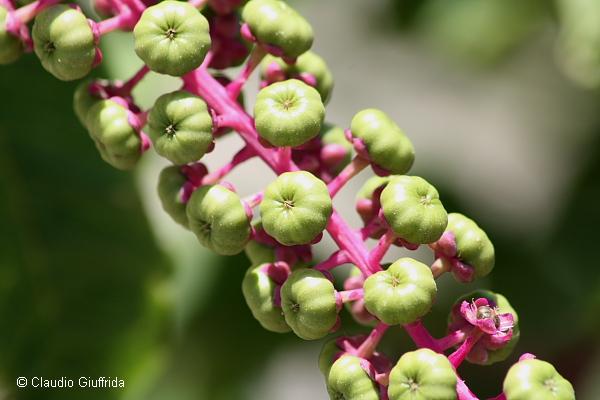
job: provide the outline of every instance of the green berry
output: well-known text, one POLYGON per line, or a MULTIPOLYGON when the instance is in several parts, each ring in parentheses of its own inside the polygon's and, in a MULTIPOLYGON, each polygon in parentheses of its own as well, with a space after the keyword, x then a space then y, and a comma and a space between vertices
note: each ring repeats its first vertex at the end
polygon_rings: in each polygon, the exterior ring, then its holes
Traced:
POLYGON ((267 264, 258 264, 260 265, 250 267, 247 271, 242 282, 242 291, 247 304, 253 315, 266 330, 281 333, 289 332, 291 330, 285 320, 283 313, 282 308, 274 305, 274 292, 277 285, 268 275, 264 269, 267 264))
POLYGON ((176 76, 181 76, 200 66, 211 44, 208 21, 198 10, 189 3, 171 0, 166 0, 146 9, 134 29, 135 49, 136 53, 150 69, 156 72, 176 76))
POLYGON ((257 95, 254 111, 256 128, 260 136, 274 146, 298 146, 303 144, 318 135, 324 119, 325 110, 319 94, 315 89, 296 79, 292 79, 264 87, 257 95))
POLYGON ((527 359, 514 364, 509 370, 503 384, 503 390, 507 400, 575 400, 575 395, 573 387, 569 381, 562 377, 550 363, 536 359, 527 359))
POLYGON ((240 199, 237 194, 221 185, 208 185, 201 187, 194 191, 187 204, 186 210, 190 228, 196 235, 201 244, 222 255, 233 255, 242 251, 250 237, 250 222, 240 199))
MULTIPOLYGON (((341 146, 345 151, 344 158, 329 166, 332 168, 333 173, 337 174, 352 161, 353 152, 353 148, 350 142, 346 139, 343 128, 330 124, 324 123, 321 130, 320 135, 323 146, 332 145, 341 146)), ((326 159, 323 159, 323 162, 329 165, 326 159)))
POLYGON ((431 350, 423 348, 418 350, 409 352, 404 354, 390 372, 390 381, 388 389, 388 395, 390 400, 414 400, 418 399, 427 400, 456 400, 457 396, 456 389, 457 377, 453 367, 446 357, 431 350))
POLYGON ((87 113, 86 121, 86 125, 93 140, 103 159, 108 163, 117 169, 126 170, 131 169, 135 166, 141 155, 141 141, 137 131, 129 124, 129 113, 127 109, 117 102, 108 99, 99 101, 91 107, 87 113))
POLYGON ((254 240, 250 240, 246 245, 244 249, 246 255, 252 264, 255 265, 265 263, 271 263, 276 261, 275 250, 271 247, 267 245, 254 240))
POLYGON ((298 78, 303 74, 311 74, 316 80, 316 84, 315 88, 319 93, 324 104, 329 101, 334 84, 332 73, 323 59, 318 55, 312 51, 308 51, 299 56, 294 64, 289 64, 280 58, 269 55, 265 57, 261 64, 261 78, 267 78, 268 69, 271 64, 275 63, 282 71, 287 78, 298 78))
POLYGON ((375 215, 375 210, 371 203, 363 204, 364 200, 374 201, 374 194, 377 189, 385 187, 391 178, 387 177, 372 176, 363 184, 357 193, 356 200, 356 209, 364 223, 368 223, 375 215))
POLYGON ((369 376, 364 370, 361 365, 361 358, 350 355, 344 355, 334 362, 330 369, 327 380, 327 389, 331 400, 349 399, 356 400, 379 400, 379 395, 378 386, 369 376))
POLYGON ((306 340, 312 340, 319 339, 327 335, 335 325, 337 321, 337 314, 335 290, 332 282, 319 271, 311 269, 300 268, 296 270, 290 275, 281 288, 281 303, 286 322, 299 337, 306 340))
POLYGON ((93 67, 96 56, 96 47, 92 30, 89 22, 83 12, 64 4, 59 4, 48 8, 40 13, 35 19, 32 31, 32 36, 34 44, 34 50, 44 68, 60 80, 68 81, 82 78, 88 74, 93 67))
POLYGON ((248 24, 252 33, 260 43, 271 45, 280 49, 286 57, 295 58, 307 51, 312 46, 313 38, 313 30, 309 23, 299 14, 292 8, 284 2, 279 0, 252 0, 247 3, 244 8, 242 14, 243 21, 248 24))
POLYGON ((389 325, 406 324, 411 323, 428 313, 435 299, 437 289, 435 281, 429 267, 422 263, 410 258, 401 258, 389 266, 387 270, 378 272, 367 278, 364 284, 364 296, 366 309, 383 322, 389 325))
POLYGON ((376 109, 366 109, 357 113, 353 118, 351 122, 351 131, 353 136, 363 141, 367 149, 369 156, 374 163, 393 174, 404 174, 410 169, 414 161, 414 148, 411 142, 408 138, 398 126, 388 115, 381 111, 376 109))
POLYGON ((184 91, 177 91, 159 96, 148 116, 148 132, 158 154, 168 159, 175 164, 181 165, 197 161, 207 152, 213 142, 212 129, 213 131, 212 118, 205 102, 199 97, 184 91))
POLYGON ((88 111, 98 102, 102 99, 94 96, 90 93, 89 88, 91 81, 87 80, 78 85, 74 93, 73 102, 73 107, 76 115, 82 125, 86 128, 87 115, 88 111))
POLYGON ((438 191, 430 184, 422 178, 414 176, 396 176, 391 178, 389 182, 381 194, 381 204, 386 220, 395 234, 411 243, 418 244, 432 243, 439 239, 446 228, 448 221, 447 213, 439 199, 438 191))
POLYGON ((7 31, 6 28, 6 22, 8 14, 8 10, 4 7, 0 5, 0 65, 12 63, 18 59, 23 54, 23 45, 20 39, 7 31))
POLYGON ((326 185, 311 173, 304 171, 282 173, 276 180, 267 186, 260 207, 262 222, 265 231, 280 243, 289 246, 309 243, 324 230, 332 213, 332 202, 326 185))
POLYGON ((330 369, 334 362, 334 358, 337 353, 341 351, 337 344, 338 338, 333 338, 326 341, 323 345, 320 352, 318 362, 318 366, 320 371, 327 380, 327 376, 328 377, 330 369))
POLYGON ((170 166, 163 169, 159 175, 158 188, 158 194, 164 211, 176 222, 184 227, 188 228, 188 221, 186 211, 186 203, 183 203, 181 197, 182 188, 187 180, 183 173, 180 171, 180 167, 176 166, 170 166))
POLYGON ((453 233, 456 241, 457 255, 459 259, 473 268, 477 277, 483 277, 491 272, 495 263, 495 254, 494 247, 487 235, 474 221, 459 213, 452 213, 448 215, 448 225, 446 230, 453 233))

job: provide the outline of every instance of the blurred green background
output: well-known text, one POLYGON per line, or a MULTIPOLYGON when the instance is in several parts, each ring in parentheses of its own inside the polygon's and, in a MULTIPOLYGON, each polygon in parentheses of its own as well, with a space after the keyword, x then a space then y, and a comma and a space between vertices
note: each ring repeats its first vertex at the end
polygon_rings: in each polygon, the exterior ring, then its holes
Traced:
MULTIPOLYGON (((600 2, 593 0, 370 0, 307 0, 293 3, 313 24, 316 34, 315 49, 327 60, 337 82, 328 111, 328 120, 347 127, 353 114, 364 107, 378 107, 391 114, 413 140, 418 155, 414 171, 438 186, 447 209, 471 215, 485 228, 497 247, 497 266, 490 278, 465 287, 446 277, 441 280, 439 301, 425 322, 438 337, 444 333, 445 317, 453 300, 473 287, 487 287, 506 295, 520 315, 522 340, 510 360, 490 367, 461 367, 462 375, 481 398, 498 394, 505 371, 526 350, 556 364, 560 372, 574 382, 580 400, 600 399, 600 278, 595 228, 600 224, 600 99, 596 88, 600 83, 600 2)), ((43 71, 34 55, 0 69, 0 270, 0 399, 242 399, 325 399, 327 394, 315 363, 321 344, 266 332, 250 317, 239 287, 248 263, 243 255, 224 259, 209 254, 162 212, 154 188, 163 161, 149 154, 134 173, 121 173, 104 164, 70 108, 75 83, 61 83, 43 71), (126 381, 126 389, 82 390, 17 390, 14 380, 18 377, 120 377, 126 381)), ((96 76, 126 79, 141 65, 132 50, 131 36, 112 34, 103 41, 105 61, 96 76)), ((259 163, 250 162, 230 177, 242 193, 252 193, 273 178, 259 163)), ((178 86, 176 81, 151 74, 134 93, 142 107, 149 107, 156 96, 178 86)), ((335 203, 356 227, 359 219, 352 213, 354 193, 369 171, 343 190, 335 203)), ((394 358, 413 347, 404 332, 393 329, 382 344, 394 358)), ((240 142, 231 136, 208 157, 209 166, 223 161, 240 142)), ((345 314, 343 333, 360 331, 345 314)), ((322 257, 332 244, 325 239, 316 250, 322 257)), ((256 85, 253 81, 246 96, 251 106, 256 85)), ((424 251, 418 256, 429 263, 432 257, 424 251)))

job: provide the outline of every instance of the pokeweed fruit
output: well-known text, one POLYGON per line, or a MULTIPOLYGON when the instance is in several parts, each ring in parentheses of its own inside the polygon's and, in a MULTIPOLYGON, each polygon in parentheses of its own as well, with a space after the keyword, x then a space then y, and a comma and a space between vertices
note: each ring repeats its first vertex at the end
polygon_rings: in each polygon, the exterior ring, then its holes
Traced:
POLYGON ((432 243, 439 239, 447 226, 448 218, 446 211, 440 201, 437 190, 430 184, 422 178, 414 176, 393 176, 381 193, 381 204, 386 220, 395 234, 411 243, 420 244, 432 243))
POLYGON ((297 245, 311 243, 325 228, 332 211, 332 202, 326 185, 312 174, 304 171, 288 172, 281 175, 266 188, 263 199, 260 205, 260 213, 265 231, 283 245, 297 245))
POLYGON ((550 363, 536 359, 526 359, 520 361, 512 366, 507 374, 503 384, 503 389, 507 400, 575 400, 575 394, 571 383, 564 379, 550 363))
POLYGON ((299 56, 294 64, 288 64, 282 58, 273 56, 266 56, 262 62, 260 72, 262 84, 267 85, 287 79, 299 79, 312 86, 318 91, 324 104, 328 103, 334 84, 333 75, 324 60, 318 55, 312 51, 307 51, 299 56))
POLYGON ((322 125, 325 113, 324 107, 319 94, 315 89, 296 79, 292 79, 276 83, 262 89, 257 96, 254 111, 256 128, 261 137, 274 146, 299 146, 318 135, 322 125))
POLYGON ((193 6, 189 3, 171 0, 166 0, 146 9, 134 29, 135 52, 151 70, 160 73, 175 76, 181 76, 199 66, 204 59, 210 47, 211 41, 209 33, 209 24, 205 17, 193 6))
POLYGON ((351 121, 351 125, 350 132, 353 138, 360 140, 365 147, 369 158, 375 165, 388 172, 394 174, 404 174, 409 171, 413 164, 415 156, 412 143, 399 127, 388 115, 381 111, 376 109, 365 109, 356 114, 351 121))
POLYGON ((389 378, 388 396, 390 400, 411 400, 416 399, 439 400, 453 400, 457 399, 456 387, 457 377, 452 365, 444 355, 435 352, 429 349, 418 349, 418 350, 405 353, 392 369, 389 378))
MULTIPOLYGON (((344 307, 365 331, 354 336, 328 337, 317 362, 332 400, 479 400, 459 374, 464 361, 484 366, 508 359, 520 337, 519 317, 504 295, 481 289, 461 296, 450 310, 447 336, 434 338, 423 322, 437 296, 436 280, 449 271, 460 282, 469 282, 489 274, 494 267, 494 246, 478 223, 458 213, 447 214, 436 189, 423 178, 406 175, 415 161, 414 144, 384 111, 370 108, 357 112, 347 124, 325 123, 325 105, 332 97, 333 75, 323 58, 311 51, 313 28, 289 4, 280 0, 219 0, 159 1, 93 0, 93 6, 107 18, 97 22, 87 19, 78 6, 53 0, 0 0, 0 64, 12 62, 24 52, 35 51, 45 69, 63 81, 84 78, 103 57, 98 47, 104 34, 117 30, 132 33, 136 53, 145 64, 126 81, 84 79, 74 91, 73 110, 105 161, 119 170, 132 169, 151 146, 169 163, 158 175, 157 194, 163 209, 174 221, 195 235, 201 245, 223 256, 244 252, 249 262, 240 288, 250 312, 261 326, 274 333, 292 333, 305 340, 322 339, 337 330, 346 331, 344 307), (249 159, 259 159, 277 175, 269 185, 241 197, 225 177, 249 159), (133 91, 150 71, 175 76, 181 83, 179 90, 161 95, 150 109, 141 107, 133 91), (363 226, 351 227, 334 205, 335 196, 369 166, 377 176, 367 179, 356 195, 356 209, 363 226), (380 343, 391 325, 401 325, 418 349, 396 355, 397 363, 380 351, 380 343), (224 165, 208 168, 200 160, 214 148, 228 150, 219 139, 228 134, 238 134, 244 144, 224 165), (383 262, 391 247, 431 250, 435 259, 430 266, 411 258, 401 258, 391 264, 383 262), (253 113, 247 111, 243 90, 253 72, 259 69, 262 78, 253 113), (313 248, 327 233, 337 248, 321 260, 314 259, 313 248), (223 70, 245 61, 237 76, 230 79, 223 70), (340 266, 350 266, 350 274, 331 273, 340 266)), ((494 400, 574 400, 573 388, 551 365, 525 353, 507 374, 503 390, 494 400)))
POLYGON ((291 59, 296 58, 311 48, 313 40, 313 31, 311 25, 299 14, 287 4, 283 1, 277 0, 251 0, 244 6, 242 14, 242 19, 248 26, 252 34, 259 43, 270 46, 273 52, 291 59))
POLYGON ((336 298, 334 286, 321 272, 315 270, 302 268, 294 271, 281 287, 281 306, 287 323, 292 329, 296 335, 305 340, 312 340, 319 339, 327 335, 335 326, 338 318, 337 313, 336 298))
POLYGON ((376 400, 380 399, 377 385, 363 368, 362 359, 352 355, 344 355, 334 362, 329 371, 327 381, 327 389, 331 399, 349 399, 376 400))
POLYGON ((181 165, 197 161, 208 151, 213 142, 213 127, 212 118, 204 101, 199 97, 184 91, 176 91, 161 96, 157 99, 148 116, 148 133, 152 140, 157 153, 175 164, 181 165))
POLYGON ((32 32, 34 50, 44 68, 59 79, 66 81, 79 79, 87 75, 93 67, 96 56, 96 45, 92 28, 85 15, 78 9, 62 4, 57 4, 43 11, 36 17, 32 32))
POLYGON ((221 255, 233 255, 242 251, 250 237, 250 223, 244 207, 238 195, 222 185, 206 185, 195 190, 187 203, 186 210, 190 228, 201 244, 221 255))
POLYGON ((424 264, 411 258, 401 258, 389 266, 387 270, 378 272, 367 278, 364 284, 364 296, 366 309, 387 325, 407 324, 413 322, 428 313, 435 299, 437 288, 433 277, 430 268, 424 264))

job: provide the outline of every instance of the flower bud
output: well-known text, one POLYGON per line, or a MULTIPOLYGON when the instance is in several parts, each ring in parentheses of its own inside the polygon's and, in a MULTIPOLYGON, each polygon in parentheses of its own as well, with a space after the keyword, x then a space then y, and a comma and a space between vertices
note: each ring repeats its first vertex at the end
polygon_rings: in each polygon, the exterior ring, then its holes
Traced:
POLYGON ((196 235, 201 244, 222 255, 233 255, 242 251, 250 237, 250 223, 244 207, 238 195, 221 185, 207 185, 199 188, 193 193, 187 204, 186 210, 190 228, 196 235))
POLYGON ((536 359, 527 359, 518 362, 510 368, 505 378, 503 385, 503 390, 507 400, 575 400, 575 395, 573 387, 569 381, 562 377, 550 363, 536 359))
POLYGON ((211 45, 208 22, 204 16, 189 3, 171 0, 166 0, 146 9, 134 29, 135 52, 151 70, 160 73, 175 76, 181 76, 201 65, 211 45))
POLYGON ((256 128, 260 136, 274 146, 298 146, 303 144, 318 135, 324 119, 325 110, 319 94, 315 89, 298 80, 293 79, 282 82, 276 83, 262 89, 257 96, 254 111, 256 128))
POLYGON ((197 161, 208 151, 213 142, 212 132, 213 128, 212 119, 206 104, 200 97, 184 91, 176 91, 162 95, 158 98, 148 116, 148 133, 152 139, 156 150, 158 154, 168 159, 175 164, 181 165, 197 161))
POLYGON ((57 78, 66 81, 79 79, 87 75, 93 67, 96 57, 96 47, 94 35, 89 22, 86 17, 80 10, 64 4, 57 4, 46 9, 36 16, 32 31, 32 37, 34 45, 34 50, 43 67, 57 78))
POLYGON ((18 59, 23 52, 23 44, 20 38, 7 31, 6 24, 8 17, 8 11, 6 7, 0 5, 0 65, 12 63, 18 59))
POLYGON ((350 399, 373 400, 379 400, 379 396, 378 385, 371 378, 363 368, 361 358, 350 355, 344 355, 333 363, 330 369, 327 381, 327 389, 331 399, 350 399))
POLYGON ((282 308, 275 305, 274 297, 278 284, 271 279, 265 268, 270 264, 259 264, 248 269, 242 281, 242 291, 247 304, 253 315, 264 328, 270 331, 281 333, 289 332, 291 329, 286 322, 283 313, 282 308))
POLYGON ((383 322, 389 325, 406 324, 411 323, 428 313, 435 299, 437 289, 435 281, 429 267, 422 263, 411 258, 401 258, 389 266, 387 270, 378 272, 367 278, 364 284, 364 296, 366 309, 383 322))
POLYGON ((346 139, 343 129, 334 125, 325 123, 323 125, 320 133, 322 145, 320 157, 324 164, 328 166, 331 171, 335 174, 337 174, 352 161, 352 146, 346 139))
POLYGON ((309 172, 301 171, 283 173, 266 188, 263 199, 260 205, 263 229, 280 243, 287 246, 311 243, 325 228, 332 213, 332 203, 329 193, 325 184, 309 172))
POLYGON ((163 169, 159 175, 158 186, 158 194, 163 210, 176 222, 184 227, 188 228, 188 221, 186 211, 186 204, 182 200, 182 189, 187 180, 183 173, 180 171, 180 167, 176 166, 170 166, 163 169))
POLYGON ((281 288, 281 304, 285 317, 286 322, 299 337, 306 340, 320 339, 328 334, 336 324, 338 319, 335 290, 332 282, 319 271, 311 269, 300 268, 296 270, 290 275, 281 288))
POLYGON ((351 133, 353 137, 361 140, 364 144, 371 161, 381 168, 388 171, 393 174, 404 174, 410 169, 414 161, 414 148, 411 142, 408 138, 398 126, 388 115, 381 111, 376 109, 366 109, 357 113, 353 118, 351 124, 351 133))
POLYGON ((372 176, 365 182, 359 190, 356 197, 356 210, 365 224, 369 223, 377 214, 379 207, 380 190, 382 190, 389 181, 389 177, 372 176))
POLYGON ((131 169, 135 166, 141 155, 141 140, 137 131, 131 125, 129 121, 130 112, 127 108, 113 100, 109 99, 99 101, 91 107, 87 113, 86 124, 91 137, 94 141, 103 159, 108 163, 117 169, 126 170, 131 169))
POLYGON ((403 400, 416 399, 439 400, 453 400, 457 399, 456 387, 457 377, 453 367, 449 361, 443 354, 439 354, 429 349, 422 348, 418 350, 405 353, 399 360, 391 371, 389 380, 388 395, 390 400, 403 400))
POLYGON ((313 37, 313 30, 309 23, 291 7, 283 1, 277 0, 251 0, 245 6, 242 13, 242 20, 247 23, 252 33, 260 43, 276 47, 285 56, 289 58, 296 58, 308 50, 312 47, 313 37))
POLYGON ((422 244, 434 242, 439 239, 446 228, 448 220, 447 213, 439 199, 438 191, 430 184, 422 178, 414 176, 393 176, 381 194, 381 204, 386 220, 395 234, 413 244, 422 244))

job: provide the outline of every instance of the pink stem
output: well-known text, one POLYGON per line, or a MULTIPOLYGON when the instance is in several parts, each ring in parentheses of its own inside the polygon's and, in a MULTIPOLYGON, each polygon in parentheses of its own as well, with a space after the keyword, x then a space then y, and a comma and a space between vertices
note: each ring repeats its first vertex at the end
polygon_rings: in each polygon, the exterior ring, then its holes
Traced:
POLYGON ((128 23, 131 19, 129 14, 120 14, 113 17, 96 23, 97 32, 99 36, 101 36, 110 32, 126 28, 128 23))
POLYGON ((441 353, 441 350, 435 338, 434 339, 426 328, 422 323, 423 322, 419 320, 412 323, 403 326, 409 335, 418 347, 423 348, 428 348, 436 352, 441 353))
POLYGON ((340 297, 342 303, 345 303, 355 301, 361 299, 364 295, 364 291, 361 287, 356 289, 346 290, 337 292, 340 297))
POLYGON ((329 192, 332 198, 336 195, 349 180, 360 172, 369 165, 369 162, 363 158, 356 156, 349 165, 346 166, 328 185, 329 192))
POLYGON ((252 73, 266 55, 267 53, 263 47, 259 45, 255 45, 243 69, 239 75, 231 82, 227 86, 227 91, 231 99, 237 99, 243 87, 252 73))
POLYGON ((130 95, 132 91, 137 85, 147 74, 151 70, 145 65, 139 69, 129 80, 125 82, 119 87, 118 92, 119 95, 124 96, 130 95))
POLYGON ((507 400, 506 395, 503 393, 502 393, 497 396, 489 399, 490 400, 507 400))
POLYGON ((207 0, 189 0, 189 3, 196 8, 200 8, 204 6, 207 2, 207 0))
POLYGON ((465 338, 466 335, 464 331, 460 330, 455 331, 450 333, 446 336, 439 339, 437 339, 437 344, 440 350, 443 351, 455 346, 462 342, 465 338))
POLYGON ((381 339, 389 327, 388 325, 382 322, 379 322, 364 341, 358 348, 356 351, 356 356, 363 358, 369 358, 373 354, 381 339))
POLYGON ((278 149, 279 160, 280 168, 290 169, 289 168, 289 166, 292 159, 292 151, 291 147, 282 147, 278 149))
POLYGON ((329 270, 341 265, 348 263, 350 260, 346 252, 342 250, 338 250, 330 255, 327 259, 321 262, 313 268, 321 271, 329 270))
POLYGON ((457 382, 456 389, 458 397, 458 400, 479 400, 471 391, 460 377, 458 377, 457 382))
POLYGON ((365 240, 372 234, 382 228, 381 222, 380 222, 378 218, 375 217, 364 227, 360 229, 360 233, 363 240, 365 240))
POLYGON ((253 151, 249 147, 245 146, 239 151, 234 155, 231 161, 212 173, 205 176, 202 181, 202 185, 214 184, 218 182, 229 173, 237 166, 251 158, 255 155, 253 151))
POLYGON ((22 23, 26 23, 33 19, 38 14, 42 11, 60 2, 62 0, 38 0, 15 10, 13 15, 16 19, 22 23))
POLYGON ((247 197, 248 198, 243 199, 244 203, 246 203, 250 208, 254 208, 255 207, 262 201, 263 197, 263 192, 259 192, 247 197))
POLYGON ((473 347, 482 336, 483 332, 477 329, 472 332, 465 340, 458 349, 448 356, 449 361, 451 362, 455 369, 458 368, 470 352, 473 347))
POLYGON ((326 229, 342 251, 344 249, 350 259, 361 271, 363 275, 368 276, 377 271, 371 270, 368 259, 369 259, 369 254, 363 242, 353 230, 349 228, 345 222, 336 211, 333 211, 326 229))
POLYGON ((380 239, 375 247, 371 251, 369 255, 369 263, 372 270, 375 266, 379 266, 383 258, 387 252, 394 241, 395 237, 394 233, 389 229, 380 239))

